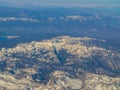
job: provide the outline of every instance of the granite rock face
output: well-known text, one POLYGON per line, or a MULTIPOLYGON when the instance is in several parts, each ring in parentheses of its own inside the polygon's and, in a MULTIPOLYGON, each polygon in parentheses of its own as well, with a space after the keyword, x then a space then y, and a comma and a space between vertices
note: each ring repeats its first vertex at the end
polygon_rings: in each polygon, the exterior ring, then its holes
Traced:
POLYGON ((93 38, 83 37, 85 38, 78 38, 66 36, 60 36, 62 37, 57 37, 50 40, 46 40, 39 42, 34 41, 30 43, 26 43, 17 45, 16 47, 7 49, 3 48, 0 51, 0 86, 1 90, 120 90, 120 53, 116 50, 112 49, 107 46, 105 41, 101 41, 93 38))

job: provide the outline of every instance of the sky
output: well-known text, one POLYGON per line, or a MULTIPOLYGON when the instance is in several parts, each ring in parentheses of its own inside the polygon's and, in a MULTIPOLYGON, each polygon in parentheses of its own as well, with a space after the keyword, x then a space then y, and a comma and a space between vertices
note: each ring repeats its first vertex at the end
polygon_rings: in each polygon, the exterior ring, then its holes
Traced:
POLYGON ((120 6, 120 0, 0 0, 0 6, 9 6, 18 7, 22 7, 37 6, 120 6))

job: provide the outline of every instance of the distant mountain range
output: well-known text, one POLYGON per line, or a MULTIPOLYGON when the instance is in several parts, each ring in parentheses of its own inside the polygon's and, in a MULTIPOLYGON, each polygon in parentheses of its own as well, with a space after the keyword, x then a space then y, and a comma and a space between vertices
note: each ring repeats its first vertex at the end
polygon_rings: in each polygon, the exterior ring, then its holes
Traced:
POLYGON ((106 9, 100 8, 81 8, 77 7, 73 8, 57 7, 42 7, 38 9, 34 9, 14 8, 4 7, 0 7, 0 36, 19 36, 21 37, 17 38, 10 40, 11 39, 1 40, 0 38, 0 49, 3 47, 8 48, 13 47, 20 43, 22 43, 34 41, 40 41, 44 39, 49 39, 54 37, 67 35, 71 36, 80 37, 86 37, 96 38, 101 40, 105 40, 109 41, 109 46, 110 44, 112 48, 120 49, 119 43, 120 45, 120 35, 119 37, 120 30, 120 26, 119 28, 120 22, 120 9, 118 8, 104 8, 106 9))

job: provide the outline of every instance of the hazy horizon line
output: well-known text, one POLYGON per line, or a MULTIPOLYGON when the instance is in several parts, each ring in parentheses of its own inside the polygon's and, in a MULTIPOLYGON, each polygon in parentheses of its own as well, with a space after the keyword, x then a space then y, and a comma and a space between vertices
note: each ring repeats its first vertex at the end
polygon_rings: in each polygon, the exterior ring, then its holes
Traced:
POLYGON ((120 7, 120 4, 101 4, 103 5, 99 4, 76 4, 72 5, 68 4, 70 5, 65 4, 59 5, 61 4, 47 4, 41 5, 37 5, 31 4, 33 5, 19 5, 21 6, 17 5, 1 5, 1 7, 8 7, 21 8, 29 8, 33 7, 31 8, 44 7, 84 7, 88 8, 97 7, 101 7, 99 8, 105 7, 109 8, 116 7, 120 7))

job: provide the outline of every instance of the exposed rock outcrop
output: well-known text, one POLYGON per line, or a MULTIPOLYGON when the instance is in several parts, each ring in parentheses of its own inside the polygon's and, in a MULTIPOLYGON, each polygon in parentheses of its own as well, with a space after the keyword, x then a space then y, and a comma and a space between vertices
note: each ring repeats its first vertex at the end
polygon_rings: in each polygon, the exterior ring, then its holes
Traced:
MULTIPOLYGON (((32 90, 30 89, 39 90, 119 90, 120 88, 120 56, 119 52, 109 49, 104 48, 103 49, 104 43, 103 46, 97 45, 98 40, 91 38, 77 38, 66 36, 60 36, 62 37, 57 37, 50 40, 45 40, 41 42, 36 42, 34 41, 30 43, 20 44, 13 48, 5 49, 4 47, 0 52, 0 82, 1 82, 0 86, 1 90, 32 90)), ((103 41, 99 41, 99 43, 103 43, 103 41)))

